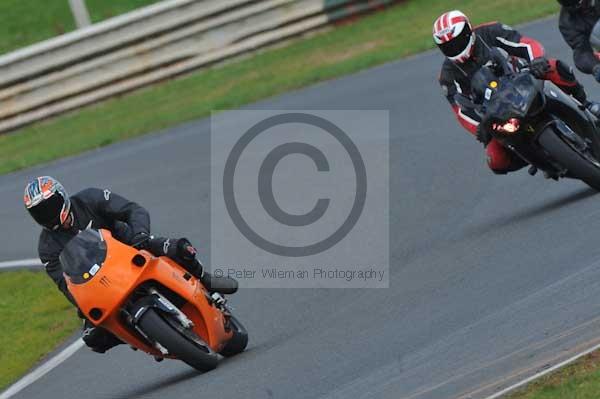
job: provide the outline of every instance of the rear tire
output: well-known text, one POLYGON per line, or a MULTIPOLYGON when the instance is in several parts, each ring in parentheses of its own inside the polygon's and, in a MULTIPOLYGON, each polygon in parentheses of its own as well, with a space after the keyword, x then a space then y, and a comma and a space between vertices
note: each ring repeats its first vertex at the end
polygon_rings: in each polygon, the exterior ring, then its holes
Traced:
POLYGON ((571 174, 584 182, 596 190, 600 192, 600 168, 592 163, 563 140, 552 130, 546 130, 540 136, 538 140, 541 146, 557 161, 568 170, 571 174))
POLYGON ((184 362, 197 370, 204 372, 209 371, 217 367, 218 359, 217 354, 207 351, 187 338, 174 328, 155 310, 150 308, 143 314, 138 323, 139 326, 150 339, 154 340, 168 350, 169 354, 184 362))
POLYGON ((248 342, 248 335, 247 331, 244 327, 234 316, 230 316, 230 320, 229 320, 231 327, 233 330, 233 335, 232 337, 221 351, 220 354, 225 357, 230 357, 238 354, 242 352, 246 349, 248 342))

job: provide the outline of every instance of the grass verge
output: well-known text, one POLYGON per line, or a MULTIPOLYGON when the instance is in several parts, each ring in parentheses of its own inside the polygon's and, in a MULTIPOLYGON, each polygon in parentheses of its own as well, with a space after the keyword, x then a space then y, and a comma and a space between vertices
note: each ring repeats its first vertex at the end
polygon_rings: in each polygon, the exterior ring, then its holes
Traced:
POLYGON ((600 397, 600 352, 594 352, 580 359, 574 363, 544 377, 530 384, 523 389, 516 392, 506 397, 508 399, 596 399, 600 397))
POLYGON ((444 11, 458 7, 471 16, 473 23, 500 20, 511 25, 551 14, 559 10, 556 2, 545 0, 499 0, 492 2, 477 0, 429 0, 425 8, 423 0, 410 0, 387 10, 309 38, 299 40, 286 47, 266 51, 241 61, 202 71, 121 97, 110 100, 52 120, 39 123, 0 137, 0 174, 81 152, 208 115, 212 109, 231 109, 270 96, 420 52, 432 48, 431 27, 436 17, 444 11))
POLYGON ((28 370, 46 354, 55 349, 57 345, 75 331, 81 324, 73 307, 59 291, 49 277, 44 273, 29 271, 17 271, 15 272, 0 272, 0 305, 2 325, 2 332, 0 336, 0 363, 2 370, 0 374, 0 390, 4 389, 17 378, 28 370))
MULTIPOLYGON (((71 31, 75 29, 75 23, 67 0, 52 0, 48 1, 36 0, 1 0, 0 5, 0 14, 1 18, 0 31, 0 55, 34 43, 71 31)), ((153 3, 159 0, 86 0, 87 7, 92 21, 97 22, 135 9, 153 3)))

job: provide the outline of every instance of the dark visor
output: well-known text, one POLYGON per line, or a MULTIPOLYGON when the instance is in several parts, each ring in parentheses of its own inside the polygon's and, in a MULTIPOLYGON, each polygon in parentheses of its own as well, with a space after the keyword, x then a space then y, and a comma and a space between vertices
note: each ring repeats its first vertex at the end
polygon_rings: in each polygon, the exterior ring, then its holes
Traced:
POLYGON ((54 228, 60 224, 60 216, 64 203, 64 198, 59 194, 57 193, 35 206, 28 209, 29 212, 35 221, 39 224, 50 229, 54 228))
POLYGON ((457 36, 445 43, 438 44, 438 46, 444 55, 448 57, 453 57, 457 56, 465 50, 468 46, 471 39, 472 32, 469 26, 466 23, 465 26, 461 33, 457 36))

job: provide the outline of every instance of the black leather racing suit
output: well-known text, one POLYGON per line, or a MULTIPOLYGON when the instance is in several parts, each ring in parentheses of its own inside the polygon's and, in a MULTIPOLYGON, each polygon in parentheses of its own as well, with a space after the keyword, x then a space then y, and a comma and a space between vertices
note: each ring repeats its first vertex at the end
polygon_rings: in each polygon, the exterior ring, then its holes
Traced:
POLYGON ((600 18, 600 1, 595 1, 592 6, 572 10, 562 7, 559 19, 559 29, 563 37, 567 43, 573 50, 573 56, 576 67, 582 72, 588 74, 592 74, 592 70, 598 65, 600 65, 600 61, 595 55, 590 43, 590 38, 593 28, 600 18))
MULTIPOLYGON (((128 200, 106 189, 88 188, 74 195, 70 196, 73 225, 71 229, 51 231, 45 228, 40 235, 38 249, 39 257, 44 264, 46 271, 64 295, 75 305, 74 301, 68 290, 59 259, 60 254, 65 246, 79 231, 87 228, 106 229, 110 230, 116 239, 130 244, 132 238, 140 233, 150 234, 150 217, 148 212, 142 207, 136 203, 128 200)), ((173 259, 195 275, 202 275, 202 265, 193 257, 186 256, 181 252, 182 244, 189 244, 188 240, 184 238, 179 239, 153 238, 147 241, 145 248, 156 256, 165 255, 173 259)), ((83 339, 95 351, 102 352, 120 342, 116 337, 104 330, 96 328, 86 320, 83 339)))

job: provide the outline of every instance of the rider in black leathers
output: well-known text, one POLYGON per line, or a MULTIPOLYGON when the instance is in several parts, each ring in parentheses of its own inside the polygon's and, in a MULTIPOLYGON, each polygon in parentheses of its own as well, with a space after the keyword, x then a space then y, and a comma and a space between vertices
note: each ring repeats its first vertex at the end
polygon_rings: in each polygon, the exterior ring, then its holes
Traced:
POLYGON ((600 83, 600 61, 590 43, 590 37, 595 25, 600 19, 600 0, 557 0, 562 6, 559 19, 559 29, 564 39, 573 50, 573 56, 575 65, 581 72, 593 75, 596 80, 600 83))
MULTIPOLYGON (((156 256, 167 256, 173 259, 201 281, 209 290, 226 294, 233 294, 237 289, 237 281, 227 277, 217 278, 204 271, 202 265, 196 258, 196 250, 186 238, 172 239, 150 236, 150 215, 142 206, 106 189, 88 188, 72 196, 68 196, 62 185, 52 177, 42 176, 29 183, 25 190, 24 201, 27 209, 33 218, 44 227, 39 238, 38 252, 48 274, 67 298, 76 305, 68 290, 59 259, 59 255, 67 243, 80 231, 87 228, 109 229, 117 239, 131 245, 148 250, 156 256)), ((83 340, 93 350, 101 353, 122 342, 113 335, 86 320, 84 325, 83 340)))

